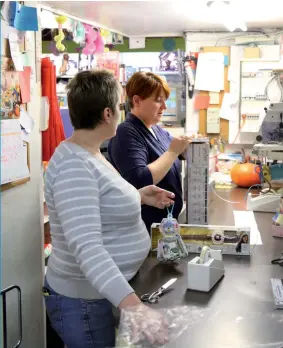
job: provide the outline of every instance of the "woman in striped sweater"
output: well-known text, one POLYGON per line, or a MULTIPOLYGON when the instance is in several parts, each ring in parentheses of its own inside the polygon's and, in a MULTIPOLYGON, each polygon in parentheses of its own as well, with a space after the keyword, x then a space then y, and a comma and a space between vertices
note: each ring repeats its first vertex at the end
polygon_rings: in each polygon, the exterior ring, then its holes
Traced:
MULTIPOLYGON (((143 314, 144 323, 150 322, 150 318, 158 316, 156 312, 143 305, 128 282, 135 276, 148 254, 150 247, 150 238, 141 217, 141 203, 162 209, 172 204, 175 195, 153 185, 137 190, 123 178, 100 153, 100 146, 103 141, 115 136, 119 115, 120 87, 113 74, 103 71, 85 71, 78 74, 68 85, 68 105, 74 132, 72 136, 58 146, 50 161, 46 172, 45 185, 45 196, 49 213, 53 248, 48 264, 44 288, 45 301, 48 315, 52 325, 68 348, 102 348, 115 346, 115 329, 112 305, 122 310, 129 307, 133 307, 143 314)), ((150 327, 138 325, 138 330, 144 330, 152 340, 166 341, 165 327, 162 318, 157 318, 158 325, 155 335, 151 336, 150 327)))

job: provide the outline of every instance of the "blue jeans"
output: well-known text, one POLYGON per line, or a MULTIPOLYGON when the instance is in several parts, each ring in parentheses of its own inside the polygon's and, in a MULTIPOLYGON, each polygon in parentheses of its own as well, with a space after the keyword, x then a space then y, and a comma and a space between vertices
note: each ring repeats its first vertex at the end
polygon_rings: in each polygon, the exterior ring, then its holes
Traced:
POLYGON ((44 295, 47 313, 53 328, 61 338, 67 347, 68 348, 111 348, 115 347, 115 321, 111 304, 107 299, 99 300, 88 300, 72 298, 60 295, 53 290, 45 280, 44 290, 45 296, 44 295))

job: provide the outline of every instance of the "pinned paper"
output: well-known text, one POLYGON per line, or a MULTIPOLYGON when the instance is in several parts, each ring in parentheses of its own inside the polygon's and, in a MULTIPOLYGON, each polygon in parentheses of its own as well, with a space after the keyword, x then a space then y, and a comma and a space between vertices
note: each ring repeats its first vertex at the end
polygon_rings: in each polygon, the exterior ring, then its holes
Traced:
POLYGON ((21 132, 21 136, 22 140, 28 143, 30 142, 30 133, 27 133, 24 128, 23 130, 22 128, 21 132))
POLYGON ((10 26, 13 27, 14 27, 14 23, 15 17, 19 7, 19 3, 16 1, 4 1, 9 3, 8 12, 8 21, 10 26))
POLYGON ((32 63, 32 61, 31 52, 29 51, 27 52, 22 53, 22 60, 23 66, 27 67, 31 67, 32 63))
POLYGON ((228 55, 224 55, 224 66, 228 66, 229 64, 229 59, 228 55))
POLYGON ((237 115, 238 110, 237 103, 238 102, 236 98, 231 94, 229 93, 225 93, 223 98, 221 107, 220 112, 220 118, 225 119, 231 121, 235 120, 235 118, 237 115))
POLYGON ((10 27, 9 30, 9 41, 11 54, 13 62, 15 66, 15 70, 18 71, 23 71, 22 54, 20 51, 19 44, 19 39, 18 34, 16 29, 10 27))
POLYGON ((21 106, 20 112, 20 116, 19 121, 20 119, 20 124, 24 129, 26 133, 30 134, 32 131, 34 127, 34 120, 33 118, 29 116, 28 112, 22 107, 21 106))
POLYGON ((224 90, 224 57, 223 53, 219 52, 210 52, 208 53, 200 53, 198 56, 198 60, 196 73, 195 84, 195 90, 199 90, 217 92, 224 90))
POLYGON ((206 109, 209 107, 210 98, 209 96, 205 96, 199 95, 195 97, 195 110, 199 110, 206 109))
POLYGON ((14 27, 19 30, 22 31, 38 31, 38 23, 37 12, 37 8, 33 7, 23 6, 19 6, 18 10, 16 12, 14 23, 14 27))
POLYGON ((220 101, 219 96, 220 96, 218 92, 209 92, 210 102, 208 102, 212 105, 218 105, 220 101))
POLYGON ((20 79, 21 101, 23 105, 24 104, 30 102, 30 89, 31 71, 31 67, 24 67, 24 71, 19 73, 20 79))

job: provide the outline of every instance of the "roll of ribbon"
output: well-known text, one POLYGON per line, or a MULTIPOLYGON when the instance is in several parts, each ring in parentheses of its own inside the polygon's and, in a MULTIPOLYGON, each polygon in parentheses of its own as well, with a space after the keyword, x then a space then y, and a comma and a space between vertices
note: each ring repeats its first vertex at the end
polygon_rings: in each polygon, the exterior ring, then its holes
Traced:
POLYGON ((199 263, 199 264, 203 264, 207 262, 210 256, 210 248, 208 246, 204 246, 202 249, 200 256, 199 263))

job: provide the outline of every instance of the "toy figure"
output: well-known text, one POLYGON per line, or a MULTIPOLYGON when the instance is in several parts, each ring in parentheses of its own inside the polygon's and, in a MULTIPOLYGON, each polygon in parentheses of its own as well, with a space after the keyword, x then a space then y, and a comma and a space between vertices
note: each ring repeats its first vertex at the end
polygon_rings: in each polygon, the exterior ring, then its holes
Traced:
POLYGON ((161 221, 160 227, 160 231, 164 237, 158 241, 158 248, 157 259, 162 262, 169 263, 174 265, 179 263, 181 258, 187 256, 188 254, 186 247, 179 233, 180 228, 179 224, 177 220, 173 218, 172 212, 173 208, 172 206, 171 211, 167 208, 168 216, 161 221))

